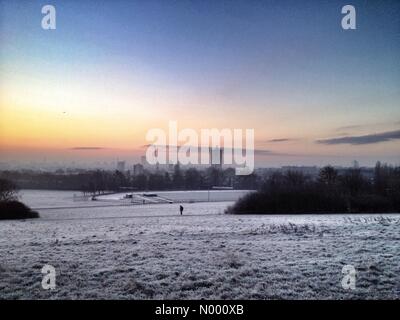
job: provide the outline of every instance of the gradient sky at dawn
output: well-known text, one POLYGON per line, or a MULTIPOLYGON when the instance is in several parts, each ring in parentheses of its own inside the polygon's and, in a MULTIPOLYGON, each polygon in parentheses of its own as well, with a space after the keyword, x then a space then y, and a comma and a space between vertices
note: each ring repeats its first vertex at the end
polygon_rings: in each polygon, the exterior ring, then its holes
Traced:
POLYGON ((377 160, 400 164, 400 1, 183 1, 71 1, 0 1, 0 161, 40 159, 124 159, 132 162, 142 154, 147 130, 156 127, 167 128, 169 120, 177 120, 180 128, 255 128, 256 148, 268 152, 259 152, 257 159, 258 165, 315 164, 349 164, 356 159, 363 165, 373 165, 377 160), (355 5, 357 12, 357 30, 342 30, 341 25, 341 7, 347 4, 355 5), (41 7, 46 4, 55 5, 57 12, 57 30, 41 29, 41 7))

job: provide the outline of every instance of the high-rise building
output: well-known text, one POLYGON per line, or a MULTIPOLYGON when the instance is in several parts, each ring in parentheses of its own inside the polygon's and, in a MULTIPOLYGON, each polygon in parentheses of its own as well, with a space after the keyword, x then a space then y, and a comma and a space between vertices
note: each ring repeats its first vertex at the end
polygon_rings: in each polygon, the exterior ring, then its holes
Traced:
POLYGON ((210 164, 214 167, 216 167, 221 168, 223 163, 223 155, 224 149, 219 147, 215 148, 211 148, 210 146, 209 150, 210 164))
POLYGON ((135 164, 133 167, 133 174, 136 176, 142 174, 143 174, 144 170, 144 169, 143 165, 138 163, 139 164, 135 164))
POLYGON ((143 166, 147 166, 148 164, 146 157, 147 156, 141 156, 141 165, 143 166))
POLYGON ((124 172, 125 170, 125 161, 118 161, 117 164, 117 170, 121 172, 124 172))

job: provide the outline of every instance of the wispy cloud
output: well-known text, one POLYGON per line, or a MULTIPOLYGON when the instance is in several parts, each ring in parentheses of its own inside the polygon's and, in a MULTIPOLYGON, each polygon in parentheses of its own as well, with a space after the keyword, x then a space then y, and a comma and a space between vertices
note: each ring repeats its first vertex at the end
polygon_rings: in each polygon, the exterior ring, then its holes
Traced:
POLYGON ((347 125, 349 126, 344 126, 336 128, 336 131, 344 131, 349 130, 360 129, 366 127, 366 125, 347 125))
POLYGON ((384 142, 397 139, 400 139, 400 130, 394 130, 396 131, 391 131, 373 134, 364 135, 358 136, 350 136, 328 139, 324 139, 318 140, 315 142, 322 144, 330 145, 343 144, 359 145, 368 144, 372 144, 384 142))
POLYGON ((74 147, 70 149, 73 150, 102 150, 106 148, 100 147, 93 147, 89 146, 89 147, 84 146, 82 147, 74 147))
POLYGON ((255 149, 254 152, 255 155, 264 156, 295 156, 292 154, 282 153, 269 150, 261 149, 255 149))
POLYGON ((278 139, 272 139, 266 141, 268 142, 273 143, 284 142, 291 141, 294 139, 284 138, 276 138, 278 139))
POLYGON ((368 130, 369 128, 370 132, 373 128, 386 128, 394 126, 398 126, 400 123, 400 121, 388 121, 384 122, 376 122, 372 123, 356 124, 352 124, 339 127, 336 128, 335 131, 336 132, 350 131, 357 130, 368 130))
POLYGON ((280 143, 289 142, 298 140, 300 139, 290 138, 274 138, 272 139, 264 140, 260 140, 256 141, 256 144, 259 145, 280 143))

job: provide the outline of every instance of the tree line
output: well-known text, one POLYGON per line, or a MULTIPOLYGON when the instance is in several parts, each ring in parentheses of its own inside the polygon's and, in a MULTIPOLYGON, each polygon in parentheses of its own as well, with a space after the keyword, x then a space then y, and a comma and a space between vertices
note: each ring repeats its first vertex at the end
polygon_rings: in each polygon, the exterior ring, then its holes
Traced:
POLYGON ((400 167, 389 166, 378 162, 375 166, 372 179, 365 177, 359 168, 350 168, 340 172, 331 166, 327 166, 321 169, 317 178, 312 178, 298 171, 289 171, 282 173, 275 173, 267 177, 258 191, 247 195, 235 203, 232 207, 228 208, 227 212, 243 214, 251 213, 260 214, 318 213, 371 213, 400 212, 400 167))
POLYGON ((73 190, 79 190, 85 193, 92 194, 97 194, 107 192, 115 192, 123 190, 135 190, 139 191, 156 190, 202 190, 211 188, 216 186, 223 187, 232 187, 235 189, 257 189, 261 184, 261 179, 255 174, 244 176, 236 176, 233 168, 222 169, 215 167, 210 167, 204 170, 199 170, 195 168, 182 169, 179 165, 175 165, 173 172, 169 172, 162 170, 153 171, 145 170, 141 174, 134 175, 129 171, 123 172, 119 171, 95 170, 82 171, 77 173, 66 173, 61 171, 55 172, 42 172, 26 170, 22 171, 4 171, 0 172, 0 177, 12 181, 21 189, 73 190))

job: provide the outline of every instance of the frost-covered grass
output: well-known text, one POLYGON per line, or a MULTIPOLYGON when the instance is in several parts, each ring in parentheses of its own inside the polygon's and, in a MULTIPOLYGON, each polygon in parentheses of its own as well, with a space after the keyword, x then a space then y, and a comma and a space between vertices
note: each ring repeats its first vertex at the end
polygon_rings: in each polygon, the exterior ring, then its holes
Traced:
MULTIPOLYGON (((189 191, 152 191, 148 193, 154 193, 164 198, 171 200, 175 202, 194 202, 221 201, 236 201, 241 197, 253 191, 249 190, 193 190, 189 191)), ((100 200, 121 200, 128 192, 120 193, 108 195, 100 196, 97 198, 100 200)), ((137 192, 133 194, 142 194, 145 192, 137 192)))
POLYGON ((156 299, 241 299, 357 299, 361 298, 390 299, 400 299, 400 215, 361 215, 243 216, 224 215, 224 210, 229 203, 185 203, 184 215, 179 217, 177 205, 164 204, 129 207, 44 210, 40 213, 42 218, 30 221, 1 221, 0 226, 0 298, 7 299, 35 298, 156 299), (41 269, 44 264, 51 264, 57 269, 57 289, 47 292, 41 288, 41 269), (357 269, 356 290, 348 291, 341 288, 342 266, 352 264, 357 269))
MULTIPOLYGON (((119 193, 97 196, 97 201, 91 201, 89 196, 86 197, 86 201, 83 201, 82 192, 78 191, 66 191, 44 190, 22 190, 20 193, 20 197, 23 202, 34 208, 65 207, 78 206, 82 207, 91 206, 99 206, 103 205, 107 206, 114 205, 126 205, 131 203, 130 199, 124 199, 124 197, 128 192, 119 193), (74 195, 76 196, 74 201, 74 195)), ((168 199, 174 202, 207 202, 236 201, 241 197, 251 192, 251 190, 194 190, 190 191, 152 191, 148 193, 154 193, 166 199, 168 199)), ((138 192, 134 194, 142 195, 147 192, 138 192)))

